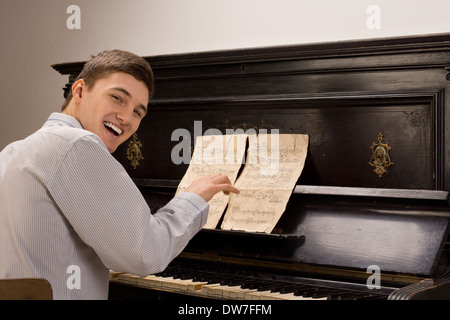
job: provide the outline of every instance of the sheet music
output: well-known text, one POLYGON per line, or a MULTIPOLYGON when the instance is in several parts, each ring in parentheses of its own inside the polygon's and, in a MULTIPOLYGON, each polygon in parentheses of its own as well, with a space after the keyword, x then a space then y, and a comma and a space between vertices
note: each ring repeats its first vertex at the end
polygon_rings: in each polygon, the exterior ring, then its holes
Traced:
POLYGON ((238 230, 271 233, 285 209, 297 181, 303 169, 308 147, 309 139, 307 135, 286 134, 272 135, 260 135, 249 135, 249 146, 246 164, 235 186, 241 191, 239 195, 234 194, 230 195, 229 204, 221 228, 228 230, 238 230))
MULTIPOLYGON (((177 193, 184 190, 197 178, 209 174, 221 173, 226 174, 233 185, 236 180, 237 175, 242 165, 245 153, 247 139, 247 135, 243 134, 234 134, 232 135, 216 135, 198 136, 195 145, 193 155, 186 173, 178 186, 177 193)), ((220 220, 229 200, 229 196, 221 192, 215 195, 209 202, 210 207, 207 221, 204 228, 215 228, 220 220)))
POLYGON ((260 134, 223 135, 201 136, 197 137, 196 143, 192 159, 185 175, 179 185, 177 192, 184 190, 197 178, 208 174, 221 173, 226 174, 230 180, 240 191, 240 195, 218 193, 209 202, 210 208, 207 222, 204 228, 216 228, 222 216, 225 209, 228 205, 221 228, 227 230, 236 230, 271 233, 276 224, 283 213, 298 179, 303 169, 308 147, 309 139, 308 135, 288 134, 260 134), (249 144, 245 166, 239 178, 237 179, 244 157, 247 139, 249 144))

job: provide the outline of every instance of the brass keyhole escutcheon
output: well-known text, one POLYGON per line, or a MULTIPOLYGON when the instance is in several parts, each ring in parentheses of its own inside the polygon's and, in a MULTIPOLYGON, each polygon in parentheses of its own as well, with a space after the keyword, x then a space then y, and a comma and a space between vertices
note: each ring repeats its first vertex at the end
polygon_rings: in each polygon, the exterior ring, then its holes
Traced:
POLYGON ((388 172, 386 168, 394 164, 391 160, 389 152, 392 148, 388 144, 383 142, 383 134, 379 133, 378 136, 378 143, 372 142, 372 146, 369 148, 372 150, 372 154, 369 163, 374 168, 373 172, 377 174, 379 178, 382 178, 384 174, 388 172))
POLYGON ((128 145, 127 152, 127 159, 130 160, 131 164, 135 170, 138 165, 140 165, 140 161, 144 159, 142 155, 141 150, 142 145, 140 141, 138 140, 136 132, 130 141, 128 145))

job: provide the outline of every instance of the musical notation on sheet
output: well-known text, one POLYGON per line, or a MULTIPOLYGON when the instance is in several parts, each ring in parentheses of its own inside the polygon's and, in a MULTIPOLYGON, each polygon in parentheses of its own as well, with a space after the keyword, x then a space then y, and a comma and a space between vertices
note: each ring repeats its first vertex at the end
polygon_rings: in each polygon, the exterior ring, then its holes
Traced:
POLYGON ((210 202, 210 211, 205 228, 216 228, 226 208, 221 228, 227 230, 238 230, 271 233, 285 209, 293 189, 303 169, 307 153, 309 139, 308 135, 288 134, 240 134, 238 135, 227 135, 205 136, 197 138, 192 160, 185 175, 180 183, 177 192, 184 190, 198 177, 219 172, 227 175, 232 183, 241 191, 239 195, 234 194, 226 195, 222 193, 216 194, 210 202), (247 157, 244 165, 242 161, 245 155, 247 139, 248 139, 247 157), (241 175, 237 177, 242 164, 244 166, 241 175))
POLYGON ((247 231, 271 233, 279 219, 285 210, 288 201, 303 169, 306 158, 309 139, 307 135, 284 134, 266 136, 260 135, 249 136, 249 146, 247 159, 258 157, 258 161, 248 161, 235 185, 242 192, 238 195, 231 195, 221 228, 228 230, 243 230, 247 231))
MULTIPOLYGON (((236 179, 243 162, 247 139, 247 135, 241 134, 237 135, 221 135, 199 136, 197 137, 192 158, 189 166, 185 174, 178 187, 177 192, 184 191, 196 178, 210 174, 221 173, 227 175, 233 185, 236 179)), ((210 207, 207 221, 204 228, 215 228, 217 225, 228 203, 229 196, 222 193, 217 193, 209 202, 210 207)))

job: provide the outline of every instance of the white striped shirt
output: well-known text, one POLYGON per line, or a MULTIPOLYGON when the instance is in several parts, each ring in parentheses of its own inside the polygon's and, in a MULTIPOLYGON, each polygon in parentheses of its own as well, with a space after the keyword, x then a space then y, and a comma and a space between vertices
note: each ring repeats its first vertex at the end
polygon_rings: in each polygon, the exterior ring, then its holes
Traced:
POLYGON ((107 299, 109 270, 121 271, 143 276, 162 271, 172 259, 180 253, 188 242, 202 227, 206 221, 209 205, 195 193, 180 193, 163 208, 152 215, 147 203, 125 170, 108 151, 102 141, 94 134, 83 129, 76 119, 60 113, 53 113, 42 128, 25 139, 8 145, 0 154, 0 278, 43 277, 51 283, 55 299, 107 299))

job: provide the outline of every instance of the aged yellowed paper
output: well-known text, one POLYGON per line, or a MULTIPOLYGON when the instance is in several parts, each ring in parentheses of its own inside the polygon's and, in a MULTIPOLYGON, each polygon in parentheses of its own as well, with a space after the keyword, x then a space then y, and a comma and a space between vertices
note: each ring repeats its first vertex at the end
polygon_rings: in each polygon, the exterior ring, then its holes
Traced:
POLYGON ((240 190, 240 194, 231 194, 229 201, 228 208, 225 214, 221 228, 228 230, 241 230, 245 231, 271 233, 285 209, 297 181, 303 169, 308 147, 309 139, 308 135, 288 134, 260 134, 256 135, 249 135, 249 145, 246 164, 240 176, 234 185, 240 190))
POLYGON ((228 204, 221 227, 221 229, 271 233, 276 224, 283 213, 297 181, 303 169, 308 147, 309 139, 307 135, 291 134, 260 134, 221 135, 201 136, 197 137, 192 159, 186 173, 178 187, 177 192, 183 191, 197 178, 208 174, 221 173, 226 174, 230 180, 240 191, 240 195, 218 193, 209 202, 210 208, 207 222, 204 228, 216 228, 228 204), (237 180, 237 176, 242 165, 246 149, 247 138, 249 143, 244 169, 237 180))
MULTIPOLYGON (((247 135, 243 134, 234 134, 230 135, 212 135, 198 136, 195 145, 193 155, 186 173, 178 186, 177 193, 184 190, 197 178, 206 175, 220 173, 227 175, 232 184, 235 182, 239 171, 243 163, 246 149, 247 135)), ((217 225, 228 203, 229 196, 221 192, 213 197, 209 202, 210 207, 207 222, 204 228, 216 228, 217 225)))

